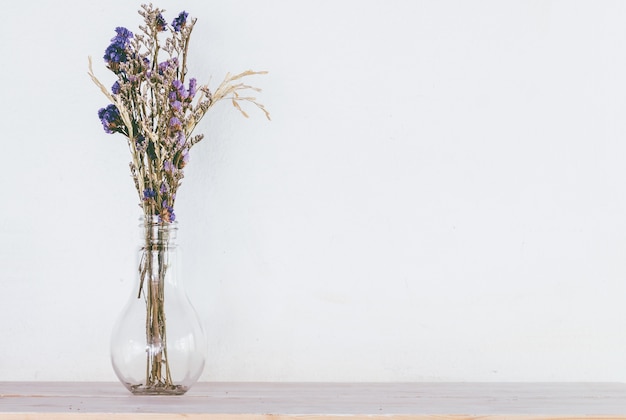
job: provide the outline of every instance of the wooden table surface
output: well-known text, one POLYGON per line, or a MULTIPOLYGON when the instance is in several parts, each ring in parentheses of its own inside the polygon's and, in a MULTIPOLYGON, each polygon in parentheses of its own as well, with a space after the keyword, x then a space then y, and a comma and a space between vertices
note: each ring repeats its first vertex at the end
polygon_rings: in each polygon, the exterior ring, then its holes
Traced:
POLYGON ((626 384, 618 383, 333 383, 198 383, 184 396, 133 396, 119 383, 73 382, 0 382, 0 420, 29 419, 57 420, 66 419, 131 419, 282 420, 329 420, 440 420, 447 419, 460 420, 479 419, 484 420, 505 419, 518 420, 535 419, 626 419, 626 384))

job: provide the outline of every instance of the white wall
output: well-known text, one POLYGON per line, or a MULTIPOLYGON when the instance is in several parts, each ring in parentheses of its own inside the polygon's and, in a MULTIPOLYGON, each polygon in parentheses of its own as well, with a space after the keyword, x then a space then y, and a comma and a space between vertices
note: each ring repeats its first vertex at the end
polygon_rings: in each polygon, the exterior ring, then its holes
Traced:
MULTIPOLYGON (((207 327, 211 353, 202 380, 308 381, 626 381, 626 3, 619 1, 389 1, 165 0, 156 4, 174 15, 184 8, 199 19, 192 40, 191 75, 217 83, 228 70, 267 69, 270 75, 253 79, 274 119, 267 123, 259 113, 246 121, 224 102, 198 128, 208 136, 194 151, 177 202, 185 261, 185 283, 207 327)), ((108 358, 109 332, 116 316, 131 292, 138 212, 124 138, 103 133, 95 111, 107 103, 86 75, 88 54, 94 56, 98 75, 109 80, 100 58, 116 26, 138 27, 138 5, 122 0, 100 2, 30 0, 4 5, 0 29, 2 158, 0 188, 0 380, 115 380, 108 358)))

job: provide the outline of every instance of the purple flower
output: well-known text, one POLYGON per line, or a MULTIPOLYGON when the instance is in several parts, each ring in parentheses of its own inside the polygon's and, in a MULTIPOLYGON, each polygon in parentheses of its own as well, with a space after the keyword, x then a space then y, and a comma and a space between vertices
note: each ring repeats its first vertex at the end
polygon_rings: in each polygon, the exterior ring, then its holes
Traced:
POLYGON ((170 68, 171 68, 175 69, 178 65, 178 59, 175 57, 160 63, 159 62, 158 68, 159 74, 163 74, 170 68))
POLYGON ((171 107, 177 111, 181 111, 182 109, 182 104, 180 101, 176 100, 175 100, 171 102, 171 107))
POLYGON ((179 168, 181 169, 188 163, 189 159, 189 153, 188 149, 184 149, 182 155, 182 159, 179 163, 179 168))
POLYGON ((164 62, 159 63, 158 68, 159 74, 163 74, 169 66, 169 62, 168 61, 164 61, 164 62))
POLYGON ((178 32, 185 26, 188 13, 184 11, 183 11, 172 21, 172 26, 176 32, 178 32))
POLYGON ((167 200, 162 201, 162 208, 160 213, 159 216, 160 221, 170 222, 174 222, 175 220, 175 216, 173 207, 168 205, 167 200))
POLYGON ((98 112, 98 116, 102 123, 105 132, 110 134, 112 133, 119 132, 121 133, 123 129, 123 123, 118 109, 114 104, 110 104, 105 108, 101 108, 98 112))
POLYGON ((121 46, 125 47, 129 45, 129 40, 133 37, 133 33, 127 29, 123 27, 117 27, 115 30, 117 35, 113 38, 111 40, 112 43, 121 45, 121 46))
POLYGON ((156 197, 156 192, 152 189, 150 188, 148 188, 144 190, 143 193, 144 200, 148 200, 152 198, 156 197))
POLYGON ((119 94, 120 90, 120 85, 118 81, 116 81, 112 86, 111 90, 113 94, 119 94))
POLYGON ((179 131, 182 129, 182 124, 180 120, 176 117, 172 117, 170 120, 169 125, 172 130, 179 131))
POLYGON ((185 88, 183 83, 179 80, 175 79, 172 83, 173 92, 175 92, 177 96, 177 98, 181 100, 185 100, 187 98, 188 94, 185 88))
POLYGON ((111 43, 105 51, 103 58, 112 70, 117 73, 119 63, 126 62, 128 58, 128 52, 127 50, 130 44, 130 39, 134 36, 128 29, 121 27, 117 27, 115 30, 117 35, 111 39, 111 43))
POLYGON ((164 163, 164 170, 167 172, 172 173, 174 170, 175 169, 174 166, 171 161, 167 160, 164 163))
POLYGON ((105 51, 103 58, 109 65, 122 63, 127 61, 127 56, 125 48, 117 44, 111 44, 105 51))
POLYGON ((188 96, 189 100, 193 99, 197 91, 197 87, 196 86, 197 82, 195 78, 190 78, 189 83, 189 87, 188 96))
POLYGON ((186 138, 184 133, 181 129, 176 135, 177 139, 177 143, 179 147, 181 147, 185 144, 186 138))
POLYGON ((172 81, 172 86, 176 92, 181 92, 181 90, 184 90, 184 86, 182 82, 180 80, 176 79, 172 81))
POLYGON ((158 13, 157 17, 156 15, 156 22, 155 20, 157 32, 158 31, 165 31, 166 29, 167 24, 161 13, 158 13))

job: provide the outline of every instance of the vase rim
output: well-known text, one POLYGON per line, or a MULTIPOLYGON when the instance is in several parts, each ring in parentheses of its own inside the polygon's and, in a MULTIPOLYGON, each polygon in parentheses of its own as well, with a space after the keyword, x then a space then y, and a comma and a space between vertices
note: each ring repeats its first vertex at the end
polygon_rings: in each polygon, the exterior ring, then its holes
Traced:
POLYGON ((151 216, 140 216, 138 219, 141 226, 148 224, 155 226, 170 226, 174 227, 178 226, 178 220, 170 221, 162 220, 160 216, 156 215, 151 216))

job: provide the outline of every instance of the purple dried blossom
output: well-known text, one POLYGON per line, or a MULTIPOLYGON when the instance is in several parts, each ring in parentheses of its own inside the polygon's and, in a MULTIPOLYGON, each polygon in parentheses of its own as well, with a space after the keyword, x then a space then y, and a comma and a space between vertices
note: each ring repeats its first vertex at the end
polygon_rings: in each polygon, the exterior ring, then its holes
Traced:
POLYGON ((183 83, 180 80, 176 79, 172 81, 172 91, 170 94, 174 92, 179 100, 184 100, 188 97, 188 93, 185 88, 183 83))
POLYGON ((185 167, 189 160, 189 153, 188 149, 184 149, 182 153, 182 159, 179 160, 179 169, 181 169, 185 167))
POLYGON ((134 36, 128 29, 121 27, 117 27, 115 30, 117 34, 114 38, 111 39, 111 43, 107 48, 103 57, 104 59, 114 71, 116 71, 119 63, 126 62, 128 58, 128 53, 127 49, 130 43, 130 39, 134 36))
POLYGON ((157 31, 165 31, 167 28, 167 24, 164 18, 161 13, 158 13, 155 20, 156 27, 157 31))
POLYGON ((170 68, 174 69, 177 68, 179 63, 177 58, 173 56, 173 58, 167 60, 160 63, 159 62, 158 68, 159 74, 163 75, 166 71, 170 68))
POLYGON ((118 81, 116 81, 112 86, 111 90, 113 94, 119 94, 120 92, 120 85, 118 81))
POLYGON ((180 80, 176 79, 172 81, 172 86, 176 92, 181 92, 181 90, 184 90, 184 86, 182 82, 180 80))
POLYGON ((197 91, 197 86, 196 88, 197 82, 195 78, 190 78, 189 82, 188 99, 191 100, 192 100, 195 95, 197 91))
POLYGON ((179 147, 181 147, 185 145, 186 139, 184 132, 182 130, 177 132, 176 137, 177 143, 179 147))
POLYGON ((181 29, 186 25, 186 21, 188 14, 187 12, 183 11, 172 21, 172 26, 176 32, 180 32, 181 29))
POLYGON ((173 109, 180 112, 181 110, 182 112, 182 104, 181 102, 177 100, 172 100, 170 104, 173 109))
POLYGON ((169 126, 172 130, 177 131, 183 130, 182 129, 182 124, 180 120, 176 117, 172 117, 169 122, 169 126))
POLYGON ((117 27, 115 30, 117 35, 113 38, 111 40, 112 43, 119 44, 125 47, 129 44, 131 38, 133 38, 133 33, 129 30, 123 27, 117 27))
POLYGON ((110 134, 117 132, 122 132, 124 127, 118 108, 114 104, 110 104, 105 108, 101 108, 98 112, 98 116, 102 123, 105 132, 110 134))
POLYGON ((160 213, 159 216, 160 221, 170 222, 174 222, 175 220, 175 216, 173 207, 168 205, 167 200, 162 201, 162 208, 160 213))
POLYGON ((110 66, 123 62, 127 62, 127 54, 125 48, 121 47, 116 44, 111 44, 105 51, 103 58, 110 66))
POLYGON ((144 200, 148 200, 153 198, 156 197, 156 193, 153 189, 149 188, 148 188, 144 190, 143 193, 144 200))

